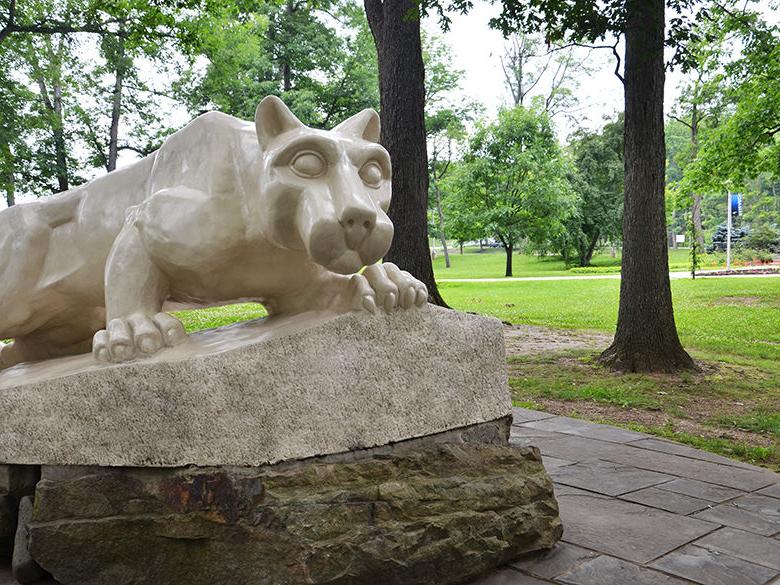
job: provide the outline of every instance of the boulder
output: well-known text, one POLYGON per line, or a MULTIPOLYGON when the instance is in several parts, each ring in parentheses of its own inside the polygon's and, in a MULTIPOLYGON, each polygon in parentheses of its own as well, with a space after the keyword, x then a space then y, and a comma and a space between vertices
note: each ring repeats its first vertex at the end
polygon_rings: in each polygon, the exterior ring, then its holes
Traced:
POLYGON ((552 547, 562 534, 553 488, 537 450, 474 442, 432 444, 423 448, 372 455, 353 461, 303 461, 259 467, 159 468, 138 469, 74 468, 46 468, 38 488, 33 522, 29 526, 30 551, 34 559, 64 585, 180 584, 283 585, 299 584, 358 585, 444 585, 466 582, 527 552, 552 547))

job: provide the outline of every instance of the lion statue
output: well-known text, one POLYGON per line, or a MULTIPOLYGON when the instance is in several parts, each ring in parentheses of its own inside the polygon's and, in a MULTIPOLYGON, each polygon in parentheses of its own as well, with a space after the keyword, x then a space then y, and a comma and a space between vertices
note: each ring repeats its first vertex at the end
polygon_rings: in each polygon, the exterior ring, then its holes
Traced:
POLYGON ((254 124, 215 111, 202 115, 168 138, 161 148, 138 162, 46 200, 13 207, 0 212, 0 339, 14 339, 0 349, 0 368, 23 362, 92 351, 97 360, 119 362, 149 355, 186 339, 183 325, 163 309, 169 302, 203 306, 250 300, 262 303, 271 315, 288 315, 313 310, 378 312, 421 307, 427 302, 427 290, 423 284, 391 263, 377 264, 392 244, 393 226, 386 213, 391 197, 391 169, 389 153, 379 144, 379 116, 368 108, 329 131, 308 128, 277 98, 269 95, 258 105, 254 124))

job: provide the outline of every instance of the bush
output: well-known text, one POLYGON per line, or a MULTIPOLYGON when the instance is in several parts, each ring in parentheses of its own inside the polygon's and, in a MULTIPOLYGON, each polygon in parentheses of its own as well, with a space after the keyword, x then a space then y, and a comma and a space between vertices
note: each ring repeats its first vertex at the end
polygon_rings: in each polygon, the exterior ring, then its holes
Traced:
POLYGON ((735 257, 739 260, 746 262, 751 262, 770 263, 773 259, 772 253, 766 250, 759 250, 748 248, 742 248, 736 252, 735 257))
POLYGON ((755 225, 743 242, 750 249, 776 253, 780 253, 780 234, 776 228, 767 223, 755 225))

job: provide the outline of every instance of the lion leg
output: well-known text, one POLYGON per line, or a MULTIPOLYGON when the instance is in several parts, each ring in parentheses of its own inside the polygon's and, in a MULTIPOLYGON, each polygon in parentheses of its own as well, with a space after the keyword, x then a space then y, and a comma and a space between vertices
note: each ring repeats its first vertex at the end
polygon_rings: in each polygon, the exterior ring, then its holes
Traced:
POLYGON ((105 319, 105 310, 101 307, 96 307, 91 310, 79 313, 79 318, 60 322, 56 325, 50 325, 15 338, 12 343, 0 345, 0 369, 8 368, 19 363, 36 361, 53 358, 86 353, 90 351, 92 336, 101 326, 105 319))
POLYGON ((151 259, 142 239, 141 234, 131 217, 114 243, 106 267, 106 287, 105 294, 107 318, 107 327, 95 333, 92 345, 93 353, 98 360, 117 362, 128 360, 138 355, 151 354, 166 346, 176 345, 186 338, 184 328, 178 320, 161 310, 169 291, 167 278, 151 259))

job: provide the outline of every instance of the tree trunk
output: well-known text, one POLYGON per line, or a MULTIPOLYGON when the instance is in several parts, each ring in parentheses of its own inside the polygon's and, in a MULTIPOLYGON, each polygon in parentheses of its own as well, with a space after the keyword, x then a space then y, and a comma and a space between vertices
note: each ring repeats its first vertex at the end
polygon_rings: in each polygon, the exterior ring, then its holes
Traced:
POLYGON ((115 81, 112 93, 112 101, 111 122, 109 132, 109 149, 106 167, 108 172, 115 170, 117 162, 119 149, 118 144, 119 127, 121 118, 124 80, 128 70, 128 66, 125 48, 125 37, 123 36, 124 30, 120 27, 120 34, 116 36, 117 47, 116 52, 113 56, 114 62, 114 67, 115 81))
MULTIPOLYGON (((701 212, 702 198, 701 194, 693 194, 692 217, 694 233, 695 238, 700 250, 704 250, 704 238, 702 224, 702 214, 701 212)), ((699 118, 697 105, 694 102, 691 118, 691 132, 692 160, 698 155, 698 138, 699 118)))
POLYGON ((675 325, 668 268, 664 199, 665 156, 663 99, 664 83, 664 0, 626 0, 627 9, 624 88, 625 102, 625 176, 622 273, 617 328, 613 343, 601 356, 601 362, 615 369, 634 372, 670 372, 697 368, 680 343, 675 325))
POLYGON ((462 240, 459 244, 460 255, 463 255, 463 251, 464 243, 462 240))
POLYGON ((590 240, 587 248, 580 248, 580 266, 585 267, 590 266, 593 255, 600 236, 600 232, 597 232, 590 240))
POLYGON ((407 18, 409 11, 418 5, 410 0, 364 0, 365 10, 377 51, 378 61, 381 111, 381 142, 390 153, 393 169, 393 191, 389 214, 395 228, 392 245, 385 259, 408 271, 428 287, 430 303, 446 306, 438 291, 434 277, 427 236, 428 178, 427 148, 424 115, 425 96, 424 77, 419 19, 407 18))
POLYGON ((122 97, 123 83, 125 70, 124 57, 124 40, 119 38, 120 46, 115 73, 115 82, 112 94, 112 109, 110 130, 109 137, 109 150, 107 164, 107 171, 110 172, 116 169, 116 165, 118 157, 118 141, 119 127, 121 115, 122 97))
POLYGON ((513 251, 513 244, 504 244, 504 247, 506 255, 506 260, 505 277, 513 277, 512 265, 513 261, 512 257, 513 251))
POLYGON ((53 132, 55 151, 56 174, 58 185, 58 192, 69 190, 68 168, 62 108, 62 89, 58 78, 53 84, 53 114, 54 112, 53 132))
POLYGON ((0 175, 0 182, 3 186, 7 207, 12 207, 15 203, 15 183, 14 168, 15 162, 14 155, 7 140, 0 136, 0 154, 2 157, 2 175, 0 175))
MULTIPOLYGON (((437 183, 434 183, 434 191, 436 195, 436 200, 440 238, 445 259, 445 267, 450 269, 451 265, 447 245, 443 212, 441 202, 441 194, 437 183)), ((435 175, 435 168, 434 170, 434 177, 435 175)))

